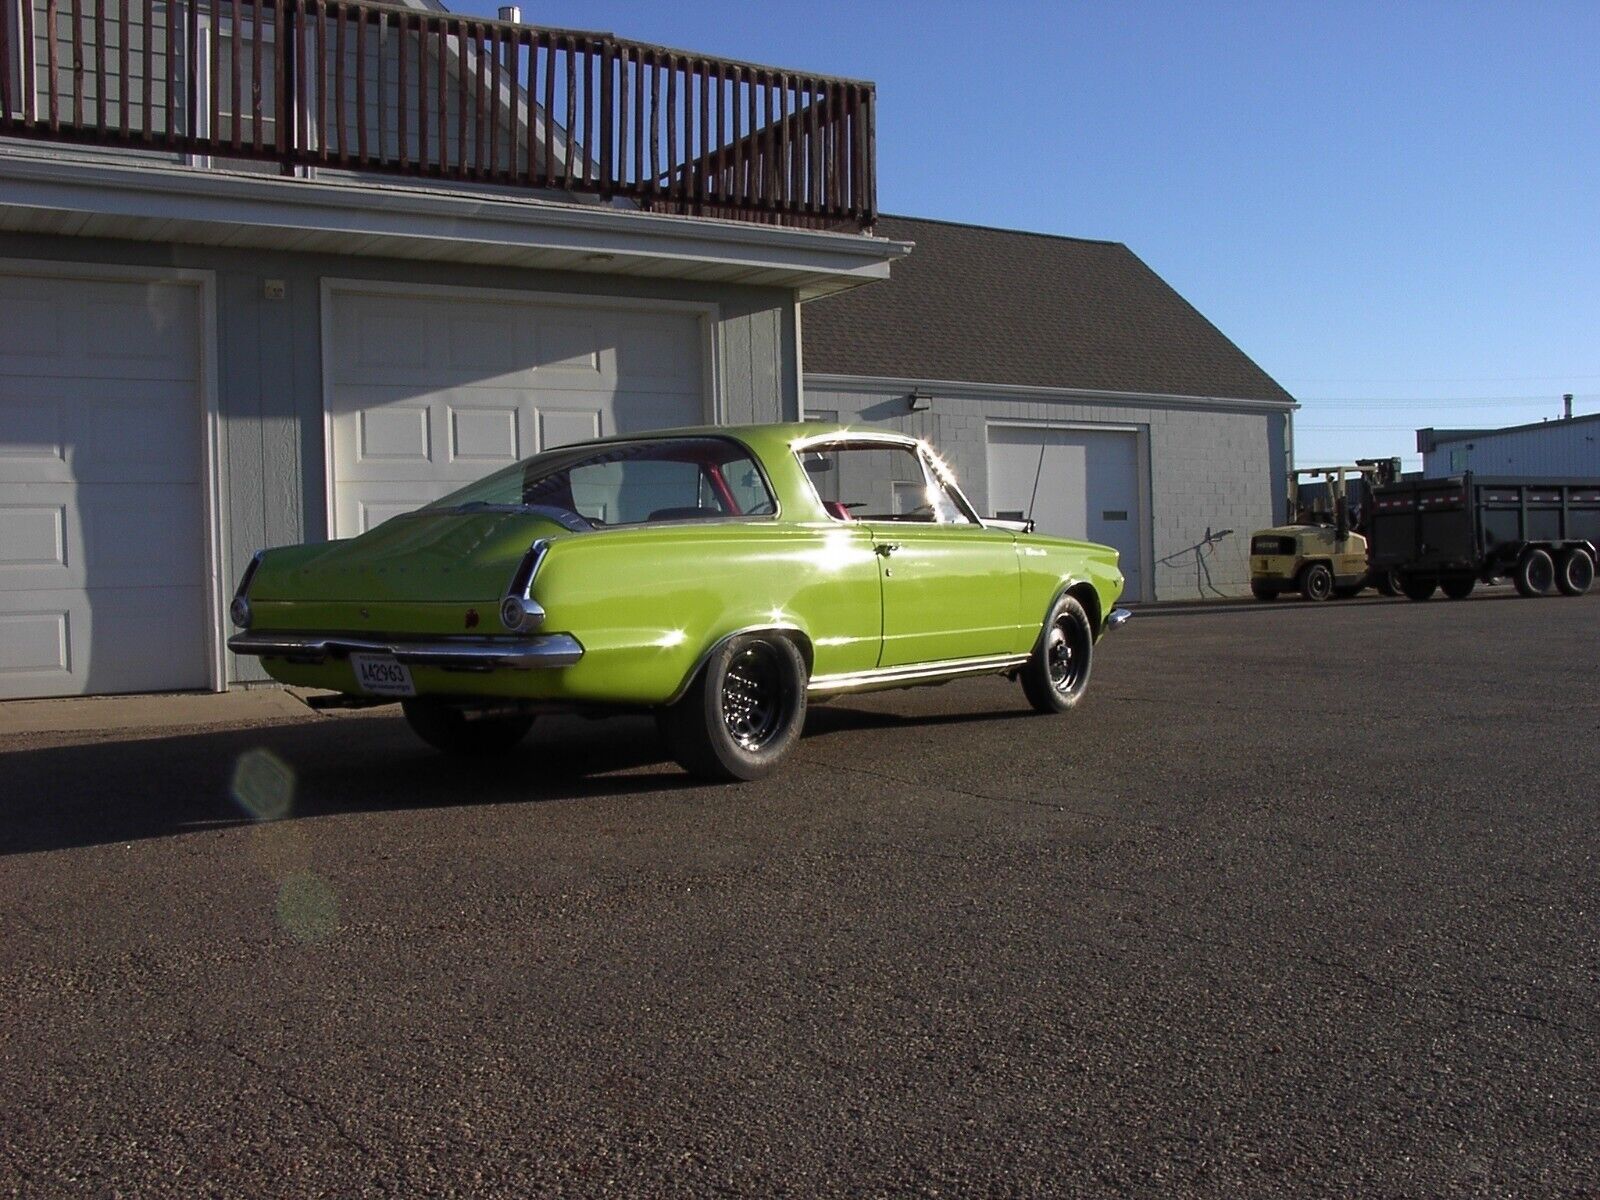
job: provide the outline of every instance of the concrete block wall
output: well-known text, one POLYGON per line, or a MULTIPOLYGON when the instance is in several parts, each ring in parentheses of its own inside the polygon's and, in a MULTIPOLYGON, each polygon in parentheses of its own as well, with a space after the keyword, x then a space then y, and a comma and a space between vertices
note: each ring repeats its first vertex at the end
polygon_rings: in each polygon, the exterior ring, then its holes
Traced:
POLYGON ((803 404, 807 417, 881 425, 928 440, 956 472, 961 485, 980 512, 989 513, 987 432, 991 420, 1133 427, 1139 432, 1149 493, 1141 499, 1148 527, 1146 575, 1154 587, 1149 599, 1165 600, 1244 595, 1248 590, 1248 542, 1252 531, 1284 520, 1289 412, 1281 408, 1217 401, 1203 408, 1186 401, 1129 400, 1111 395, 1064 399, 1052 395, 938 383, 807 377, 803 404), (914 386, 931 397, 926 411, 910 412, 907 397, 914 386), (1232 531, 1207 545, 1205 535, 1232 531))

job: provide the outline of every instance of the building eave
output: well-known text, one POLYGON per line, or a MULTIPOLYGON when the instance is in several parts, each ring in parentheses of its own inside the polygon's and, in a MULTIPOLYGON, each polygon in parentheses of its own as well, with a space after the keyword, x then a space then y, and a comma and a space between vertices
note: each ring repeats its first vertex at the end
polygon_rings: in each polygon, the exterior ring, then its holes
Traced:
POLYGON ((843 391, 919 390, 935 393, 944 392, 972 398, 1012 401, 1041 398, 1065 403, 1094 404, 1252 412, 1293 412, 1301 407, 1298 401, 1135 392, 920 378, 818 373, 806 372, 805 387, 843 391))
POLYGON ((0 152, 0 228, 7 231, 463 262, 789 288, 808 300, 888 277, 890 264, 910 251, 911 244, 863 235, 646 212, 626 208, 343 178, 334 181, 193 168, 168 162, 132 162, 34 153, 8 148, 0 152))

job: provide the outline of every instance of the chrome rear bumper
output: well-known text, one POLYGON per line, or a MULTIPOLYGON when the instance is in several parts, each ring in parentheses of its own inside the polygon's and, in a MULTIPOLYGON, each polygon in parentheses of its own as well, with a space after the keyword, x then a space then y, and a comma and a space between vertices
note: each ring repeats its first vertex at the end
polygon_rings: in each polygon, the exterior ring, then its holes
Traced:
POLYGON ((236 654, 287 659, 296 662, 319 664, 331 659, 344 659, 352 653, 384 653, 407 665, 437 667, 449 670, 484 671, 495 669, 548 669, 572 666, 581 660, 585 650, 577 639, 568 634, 550 634, 518 639, 496 639, 444 638, 427 641, 387 641, 335 635, 282 632, 241 632, 229 638, 227 645, 236 654))
POLYGON ((1128 622, 1133 615, 1131 611, 1121 608, 1114 608, 1105 620, 1105 632, 1115 632, 1128 622))

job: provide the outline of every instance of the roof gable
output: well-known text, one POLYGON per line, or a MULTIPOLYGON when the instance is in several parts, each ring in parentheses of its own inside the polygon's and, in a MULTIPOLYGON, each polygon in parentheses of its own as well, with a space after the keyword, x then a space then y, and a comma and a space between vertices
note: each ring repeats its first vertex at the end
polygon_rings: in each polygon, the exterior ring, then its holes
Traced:
POLYGON ((1289 394, 1124 245, 886 215, 876 225, 879 236, 917 243, 911 256, 895 264, 890 280, 807 304, 804 315, 805 370, 818 373, 1291 402, 1289 394))

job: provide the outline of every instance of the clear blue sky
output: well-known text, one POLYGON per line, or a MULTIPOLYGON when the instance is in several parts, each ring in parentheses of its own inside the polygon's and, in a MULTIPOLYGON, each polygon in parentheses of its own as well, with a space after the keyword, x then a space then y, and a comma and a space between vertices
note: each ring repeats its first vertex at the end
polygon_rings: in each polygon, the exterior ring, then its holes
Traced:
MULTIPOLYGON (((1124 241, 1305 404, 1295 426, 1301 463, 1399 453, 1415 466, 1413 429, 1422 425, 1498 425, 1556 415, 1562 391, 1577 394, 1577 412, 1600 411, 1600 2, 1180 3, 771 2, 548 0, 522 6, 526 22, 595 30, 717 54, 876 81, 879 91, 880 206, 884 211, 1124 241)), ((457 0, 455 10, 492 14, 493 2, 457 0)))

